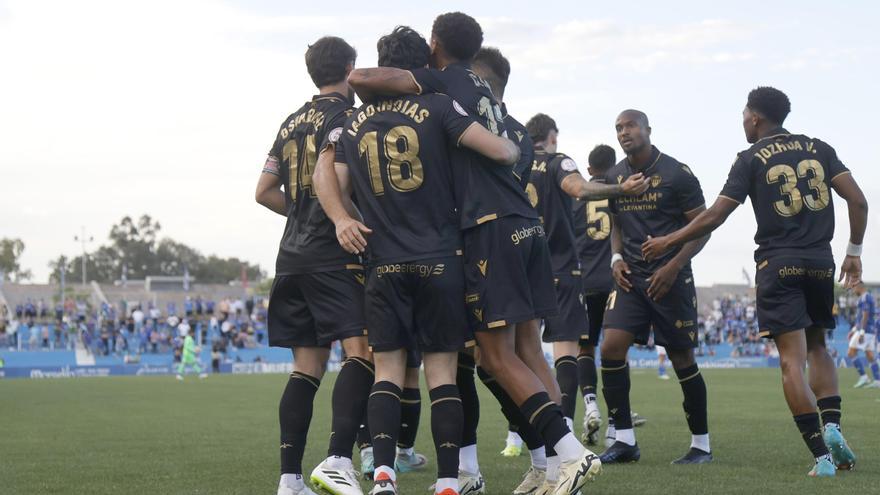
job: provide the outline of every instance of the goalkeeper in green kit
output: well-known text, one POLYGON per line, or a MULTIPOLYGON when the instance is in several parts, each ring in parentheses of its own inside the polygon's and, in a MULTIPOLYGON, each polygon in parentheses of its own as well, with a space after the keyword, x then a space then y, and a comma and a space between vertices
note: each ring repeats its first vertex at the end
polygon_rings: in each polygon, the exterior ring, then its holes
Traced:
POLYGON ((178 326, 179 334, 183 339, 183 344, 180 363, 178 367, 176 378, 182 381, 184 372, 187 366, 191 367, 195 372, 199 373, 199 379, 207 378, 207 374, 203 372, 197 358, 197 353, 201 350, 196 347, 194 339, 189 334, 190 327, 185 321, 178 326))

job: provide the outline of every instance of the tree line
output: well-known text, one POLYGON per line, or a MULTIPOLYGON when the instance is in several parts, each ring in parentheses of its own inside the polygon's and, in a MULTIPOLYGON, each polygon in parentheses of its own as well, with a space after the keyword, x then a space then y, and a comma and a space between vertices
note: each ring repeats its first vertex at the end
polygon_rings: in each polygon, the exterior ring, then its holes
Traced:
MULTIPOLYGON (((148 276, 183 276, 186 272, 198 283, 225 283, 240 279, 243 268, 249 281, 258 281, 265 277, 265 273, 258 264, 253 264, 235 257, 225 258, 213 254, 205 255, 196 249, 167 237, 160 237, 161 224, 148 215, 143 215, 136 219, 126 216, 111 228, 106 243, 86 255, 86 272, 88 279, 103 283, 112 283, 124 277, 131 280, 143 279, 148 276)), ((21 267, 20 259, 25 247, 23 240, 4 238, 0 240, 0 269, 5 279, 20 282, 29 280, 32 276, 31 271, 21 267)), ((51 282, 58 283, 63 272, 68 282, 74 282, 82 279, 82 255, 71 258, 61 255, 49 262, 51 282)))

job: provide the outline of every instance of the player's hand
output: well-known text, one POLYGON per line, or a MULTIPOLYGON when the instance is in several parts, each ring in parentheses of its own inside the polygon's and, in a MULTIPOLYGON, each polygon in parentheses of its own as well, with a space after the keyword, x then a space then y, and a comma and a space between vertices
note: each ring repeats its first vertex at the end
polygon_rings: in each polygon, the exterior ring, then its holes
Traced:
POLYGON ((647 290, 648 296, 655 301, 662 299, 669 291, 676 281, 680 269, 675 263, 671 262, 661 267, 650 276, 647 280, 650 284, 647 290))
POLYGON ((649 183, 648 178, 644 177, 642 173, 637 173, 628 177, 621 185, 621 192, 625 195, 638 195, 643 193, 648 189, 649 183))
POLYGON ((627 277, 631 272, 626 262, 622 260, 618 260, 612 268, 612 274, 614 279, 618 286, 622 288, 625 292, 629 292, 632 288, 632 284, 627 277))
POLYGON ((853 288, 857 283, 861 281, 862 271, 862 266, 860 257, 846 255, 841 267, 840 274, 838 282, 843 281, 844 288, 849 289, 853 288))
POLYGON ((644 259, 649 262, 661 256, 670 249, 670 247, 666 236, 662 236, 654 238, 649 235, 646 240, 641 246, 644 259))
POLYGON ((373 231, 360 222, 350 217, 339 221, 336 225, 336 234, 339 244, 348 252, 354 254, 359 254, 365 251, 367 244, 364 234, 369 234, 373 231))

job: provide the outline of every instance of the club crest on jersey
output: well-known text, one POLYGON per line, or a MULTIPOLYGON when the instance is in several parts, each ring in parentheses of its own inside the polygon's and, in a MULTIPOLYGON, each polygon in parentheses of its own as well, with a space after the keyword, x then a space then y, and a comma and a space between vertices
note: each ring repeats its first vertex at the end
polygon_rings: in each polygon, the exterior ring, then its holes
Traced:
POLYGON ((656 188, 661 184, 662 180, 661 176, 659 175, 652 175, 650 179, 650 183, 651 187, 656 188))
POLYGON ((483 310, 476 307, 473 311, 474 315, 479 322, 483 322, 483 310))
POLYGON ((483 276, 485 277, 487 272, 488 260, 479 260, 477 263, 478 268, 483 276))

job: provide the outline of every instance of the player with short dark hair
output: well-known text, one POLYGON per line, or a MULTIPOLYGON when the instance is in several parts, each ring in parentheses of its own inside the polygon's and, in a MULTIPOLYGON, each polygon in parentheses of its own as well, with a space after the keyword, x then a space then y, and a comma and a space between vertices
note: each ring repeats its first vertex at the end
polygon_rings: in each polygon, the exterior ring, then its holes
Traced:
MULTIPOLYGON (((584 428, 584 441, 589 445, 596 445, 598 441, 598 433, 602 420, 597 401, 597 372, 595 360, 595 349, 599 340, 604 319, 604 311, 613 282, 610 269, 611 253, 610 237, 611 223, 608 199, 577 200, 573 204, 574 227, 577 249, 581 263, 584 303, 588 314, 589 338, 580 340, 580 349, 577 357, 578 381, 585 405, 584 428)), ((611 146, 599 144, 588 154, 588 170, 591 182, 605 183, 605 176, 616 161, 616 152, 611 146)), ((615 435, 610 422, 606 437, 615 435)))
MULTIPOLYGON (((321 202, 336 225, 339 241, 349 252, 366 252, 369 263, 366 297, 366 311, 370 342, 376 363, 376 380, 369 399, 368 416, 375 462, 374 487, 370 495, 393 495, 398 493, 394 464, 394 449, 400 423, 400 408, 408 348, 421 350, 432 404, 431 422, 438 461, 438 475, 434 490, 439 495, 459 495, 458 464, 464 414, 455 381, 458 351, 471 339, 467 324, 464 271, 461 258, 462 242, 454 196, 452 162, 460 145, 501 163, 494 166, 508 166, 519 158, 519 149, 510 141, 493 134, 476 123, 458 103, 446 95, 428 94, 381 99, 362 105, 349 117, 335 152, 335 174, 329 174, 329 164, 321 164, 317 183, 321 202), (346 199, 353 191, 365 222, 356 221, 346 199), (350 237, 348 225, 364 235, 350 237), (325 180, 336 175, 336 181, 325 180)), ((427 42, 408 27, 399 27, 379 40, 379 65, 391 64, 406 70, 427 66, 427 42)))
MULTIPOLYGON (((508 422, 508 431, 505 448, 501 452, 502 456, 511 457, 520 455, 523 441, 529 450, 531 465, 520 484, 514 491, 514 495, 530 494, 543 485, 546 478, 547 458, 542 437, 523 415, 518 406, 497 380, 481 367, 477 367, 477 374, 499 403, 501 410, 508 422)), ((482 47, 474 57, 471 66, 473 72, 487 82, 500 107, 508 137, 518 144, 521 152, 520 159, 513 167, 513 173, 518 179, 524 190, 528 184, 534 155, 533 144, 524 125, 509 114, 504 100, 504 96, 511 69, 509 62, 497 48, 482 47)), ((467 436, 474 452, 472 458, 476 461, 477 420, 465 422, 473 431, 467 436)), ((478 420, 479 416, 477 395, 475 387, 472 392, 472 407, 478 409, 471 415, 478 420)), ((474 381, 472 377, 464 376, 459 382, 459 387, 463 389, 474 381)), ((468 371, 461 365, 458 373, 466 375, 468 371)))
POLYGON ((361 493, 351 459, 357 431, 365 410, 374 372, 366 339, 363 309, 363 271, 359 257, 345 252, 337 243, 334 228, 316 199, 311 178, 319 151, 334 144, 351 109, 353 95, 345 80, 354 63, 355 50, 338 37, 323 37, 309 47, 305 56, 310 75, 320 92, 283 122, 265 164, 257 187, 256 201, 288 219, 280 245, 268 311, 269 345, 292 348, 295 366, 280 401, 279 418, 281 430, 281 478, 277 493, 287 495, 313 494, 302 478, 302 460, 312 415, 313 401, 329 357, 330 343, 340 339, 347 357, 335 383, 332 400, 332 434, 327 459, 312 472, 312 482, 329 488, 342 495, 356 495, 361 493))
POLYGON ((861 281, 861 252, 867 221, 867 201, 857 183, 831 146, 819 139, 792 133, 781 127, 790 110, 790 101, 783 92, 771 87, 759 87, 749 93, 743 113, 743 128, 750 148, 738 154, 724 187, 714 205, 681 229, 646 241, 640 250, 647 259, 659 258, 670 249, 706 235, 721 226, 730 214, 749 196, 757 222, 755 261, 757 266, 757 314, 762 336, 774 339, 780 355, 784 394, 797 426, 816 462, 809 474, 813 476, 834 476, 837 469, 852 469, 856 459, 840 431, 841 404, 834 361, 828 353, 825 340, 826 329, 834 328, 834 261, 830 243, 834 232, 834 211, 830 189, 834 189, 847 203, 850 222, 849 243, 839 276, 846 288, 852 288, 861 281), (803 370, 809 365, 809 380, 803 370))
MULTIPOLYGON (((453 162, 456 192, 463 234, 468 305, 480 347, 481 366, 499 381, 523 413, 541 433, 547 445, 558 453, 560 475, 554 494, 572 494, 602 471, 597 456, 584 448, 566 425, 558 405, 558 387, 544 359, 540 345, 538 319, 555 313, 556 307, 548 250, 543 229, 511 167, 499 167, 469 152, 460 154, 453 162)), ((504 135, 506 131, 501 111, 487 83, 471 71, 470 64, 480 45, 466 40, 481 40, 482 34, 476 21, 463 13, 440 16, 438 27, 431 35, 432 68, 409 71, 389 68, 368 69, 352 72, 348 80, 364 101, 372 101, 377 94, 406 94, 443 93, 452 96, 481 124, 495 134, 504 135)), ((475 486, 484 487, 479 473, 470 473, 475 486)))
POLYGON ((640 196, 616 198, 610 201, 612 258, 611 267, 615 283, 608 299, 601 356, 604 395, 616 429, 616 441, 602 455, 603 463, 636 462, 640 456, 633 429, 629 399, 630 383, 627 353, 633 343, 646 344, 653 330, 655 342, 665 347, 678 377, 684 397, 684 410, 692 436, 690 450, 673 464, 693 464, 710 462, 712 458, 709 441, 706 385, 694 357, 694 349, 697 345, 697 308, 696 291, 690 261, 702 248, 708 238, 697 239, 651 263, 641 257, 641 244, 645 239, 673 231, 685 225, 706 208, 700 184, 690 168, 658 150, 650 141, 651 129, 646 114, 637 110, 625 110, 617 118, 615 124, 618 140, 627 157, 608 171, 607 182, 619 182, 633 172, 642 172, 651 186, 640 196))
POLYGON ((511 70, 509 62, 496 47, 482 47, 475 55, 471 64, 472 71, 487 82, 500 107, 501 112, 508 135, 507 137, 517 143, 521 151, 520 160, 513 167, 513 173, 519 180, 523 188, 527 186, 534 154, 533 144, 524 125, 509 114, 504 99, 504 95, 511 70))
MULTIPOLYGON (((634 196, 644 192, 649 186, 641 174, 635 173, 624 181, 612 184, 589 182, 582 177, 574 160, 558 151, 558 127, 554 119, 543 113, 538 113, 525 124, 535 147, 535 155, 527 193, 545 228, 550 254, 559 311, 557 315, 544 318, 543 342, 552 343, 556 374, 562 397, 562 411, 571 430, 578 397, 578 366, 576 357, 579 350, 579 342, 590 339, 587 315, 583 302, 583 290, 581 266, 577 250, 572 209, 573 200, 604 199, 625 195, 634 196)), ((553 483, 552 473, 548 473, 547 481, 553 483)))
POLYGON ((308 72, 315 86, 319 88, 336 84, 345 79, 350 71, 347 67, 353 67, 357 56, 356 50, 341 38, 333 36, 324 36, 308 47, 305 56, 305 60, 308 72))

